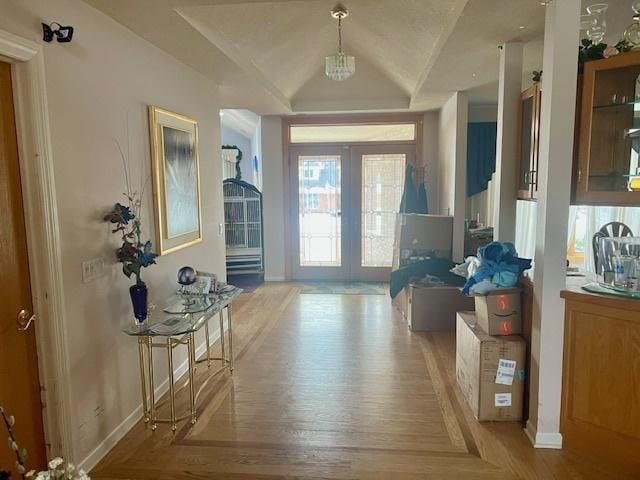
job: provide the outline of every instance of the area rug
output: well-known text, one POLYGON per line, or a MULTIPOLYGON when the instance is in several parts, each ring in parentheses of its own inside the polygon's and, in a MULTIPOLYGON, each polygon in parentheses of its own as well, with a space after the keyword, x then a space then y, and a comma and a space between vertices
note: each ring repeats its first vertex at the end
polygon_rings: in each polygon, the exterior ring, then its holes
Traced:
POLYGON ((304 282, 301 292, 303 294, 335 294, 358 295, 386 295, 385 285, 380 282, 338 282, 320 281, 318 282, 304 282))
POLYGON ((261 275, 253 275, 250 274, 246 275, 240 275, 228 276, 227 283, 238 287, 243 289, 244 293, 251 293, 264 283, 264 281, 261 275))

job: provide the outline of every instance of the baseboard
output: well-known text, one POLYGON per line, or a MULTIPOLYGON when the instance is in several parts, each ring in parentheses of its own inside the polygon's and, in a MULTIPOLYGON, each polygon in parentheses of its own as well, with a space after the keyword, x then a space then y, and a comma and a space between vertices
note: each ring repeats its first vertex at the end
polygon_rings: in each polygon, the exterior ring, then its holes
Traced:
MULTIPOLYGON (((141 403, 134 411, 130 414, 114 429, 108 434, 106 438, 83 459, 83 460, 76 465, 89 473, 106 455, 133 427, 143 416, 143 407, 141 403)), ((155 388, 155 398, 158 399, 169 390, 169 379, 168 378, 155 388)), ((175 380, 181 378, 188 370, 188 361, 186 358, 176 369, 174 375, 175 380)), ((199 358, 206 353, 206 342, 204 339, 201 344, 196 348, 196 358, 199 358)), ((213 345, 220 337, 220 331, 215 331, 210 337, 210 341, 213 345)))
POLYGON ((285 282, 286 280, 284 276, 265 276, 264 279, 265 282, 285 282))
POLYGON ((535 426, 528 420, 524 429, 526 435, 534 447, 534 448, 547 449, 562 449, 562 433, 538 433, 535 426))

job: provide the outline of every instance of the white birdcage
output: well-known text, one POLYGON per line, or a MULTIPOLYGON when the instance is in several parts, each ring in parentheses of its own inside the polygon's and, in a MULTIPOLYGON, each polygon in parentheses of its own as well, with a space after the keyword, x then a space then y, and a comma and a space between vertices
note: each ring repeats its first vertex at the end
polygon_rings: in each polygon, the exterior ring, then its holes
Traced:
POLYGON ((264 270, 262 206, 262 193, 254 186, 241 180, 231 179, 225 179, 223 183, 225 225, 226 257, 227 271, 228 275, 241 274, 263 274, 264 270))

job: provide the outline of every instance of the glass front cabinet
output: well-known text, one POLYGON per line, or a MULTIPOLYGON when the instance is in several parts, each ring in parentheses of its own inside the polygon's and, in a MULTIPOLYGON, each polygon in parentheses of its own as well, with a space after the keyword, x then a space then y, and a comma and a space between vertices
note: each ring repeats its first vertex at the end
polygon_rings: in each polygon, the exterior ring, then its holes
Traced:
POLYGON ((540 125, 541 87, 536 83, 521 93, 519 128, 519 165, 517 195, 518 199, 529 200, 535 200, 537 196, 537 179, 540 125))
POLYGON ((583 81, 579 129, 578 164, 575 173, 575 202, 579 204, 622 205, 640 205, 640 167, 639 163, 640 141, 640 53, 634 52, 585 63, 583 81))

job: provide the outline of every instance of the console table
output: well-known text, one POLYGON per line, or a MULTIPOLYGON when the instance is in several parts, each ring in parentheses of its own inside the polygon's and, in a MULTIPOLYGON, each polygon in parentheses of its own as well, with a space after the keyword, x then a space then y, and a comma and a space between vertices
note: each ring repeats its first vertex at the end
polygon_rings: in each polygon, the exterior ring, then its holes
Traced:
POLYGON ((233 372, 233 345, 231 305, 234 299, 242 293, 242 289, 227 285, 221 292, 202 296, 183 296, 177 294, 170 299, 162 311, 151 316, 147 323, 140 326, 133 326, 124 330, 125 334, 137 338, 138 344, 141 388, 145 423, 150 423, 152 431, 156 429, 158 423, 169 423, 174 432, 177 427, 177 422, 189 418, 193 425, 197 420, 197 407, 199 395, 211 379, 227 369, 233 372), (166 418, 157 418, 156 413, 153 355, 154 348, 165 349, 168 361, 170 416, 166 418), (175 398, 173 350, 179 346, 187 346, 188 361, 188 380, 190 403, 189 412, 177 416, 175 406, 175 398), (219 320, 221 353, 220 357, 212 357, 209 333, 209 321, 218 314, 219 320), (196 360, 195 333, 204 327, 206 339, 206 357, 196 360), (209 372, 196 391, 195 379, 196 364, 205 363, 209 372), (227 309, 227 319, 226 342, 223 311, 227 309), (214 361, 221 361, 219 369, 210 370, 214 361), (225 352, 225 342, 228 346, 228 352, 225 352))

